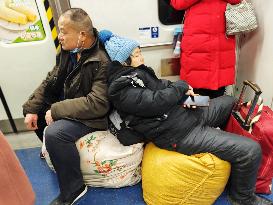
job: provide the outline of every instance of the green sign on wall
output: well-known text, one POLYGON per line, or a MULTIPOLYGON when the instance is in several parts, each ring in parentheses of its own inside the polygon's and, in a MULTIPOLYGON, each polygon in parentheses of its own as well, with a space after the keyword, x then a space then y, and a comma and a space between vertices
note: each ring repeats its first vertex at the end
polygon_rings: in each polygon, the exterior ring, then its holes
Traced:
POLYGON ((0 42, 9 44, 14 43, 26 42, 39 41, 45 39, 45 34, 44 30, 40 16, 35 0, 0 0, 0 42))

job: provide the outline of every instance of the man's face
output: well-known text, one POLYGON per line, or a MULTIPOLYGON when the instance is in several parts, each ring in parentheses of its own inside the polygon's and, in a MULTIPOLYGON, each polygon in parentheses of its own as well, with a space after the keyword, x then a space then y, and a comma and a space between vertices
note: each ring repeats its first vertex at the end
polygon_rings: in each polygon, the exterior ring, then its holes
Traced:
POLYGON ((59 32, 58 36, 59 42, 60 42, 63 49, 66 50, 72 50, 76 48, 77 48, 80 35, 80 32, 73 28, 73 25, 68 17, 62 16, 61 16, 58 21, 59 32))

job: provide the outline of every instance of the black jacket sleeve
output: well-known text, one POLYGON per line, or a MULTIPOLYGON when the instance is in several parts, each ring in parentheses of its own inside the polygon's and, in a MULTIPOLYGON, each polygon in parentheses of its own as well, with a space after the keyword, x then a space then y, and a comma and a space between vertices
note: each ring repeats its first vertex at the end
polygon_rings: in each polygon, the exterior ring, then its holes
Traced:
POLYGON ((163 89, 159 90, 152 90, 147 87, 134 86, 131 79, 121 76, 115 80, 111 83, 108 91, 110 100, 111 100, 116 108, 121 111, 138 116, 145 117, 151 117, 160 116, 166 113, 174 106, 178 104, 180 100, 188 90, 189 86, 185 81, 178 81, 170 84, 163 89))

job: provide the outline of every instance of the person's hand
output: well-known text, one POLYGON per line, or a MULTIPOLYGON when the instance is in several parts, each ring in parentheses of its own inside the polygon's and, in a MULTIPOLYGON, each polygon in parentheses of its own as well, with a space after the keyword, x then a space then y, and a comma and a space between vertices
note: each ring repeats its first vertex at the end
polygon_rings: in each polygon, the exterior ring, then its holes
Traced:
POLYGON ((184 104, 183 107, 186 108, 190 108, 188 109, 193 108, 195 109, 197 106, 193 105, 188 105, 184 104))
POLYGON ((50 125, 53 121, 53 119, 51 115, 51 110, 48 110, 46 113, 45 118, 47 125, 50 125))
POLYGON ((193 90, 193 88, 189 85, 188 84, 189 88, 188 90, 185 94, 185 95, 194 96, 196 95, 193 90))
POLYGON ((26 116, 24 120, 24 122, 26 125, 27 129, 31 130, 35 130, 38 129, 37 123, 38 117, 38 115, 36 114, 26 114, 26 116))
MULTIPOLYGON (((188 84, 189 88, 188 90, 185 94, 185 95, 192 96, 196 96, 199 94, 195 94, 192 87, 189 85, 188 84)), ((184 103, 183 107, 186 108, 196 108, 196 106, 186 105, 184 103)))

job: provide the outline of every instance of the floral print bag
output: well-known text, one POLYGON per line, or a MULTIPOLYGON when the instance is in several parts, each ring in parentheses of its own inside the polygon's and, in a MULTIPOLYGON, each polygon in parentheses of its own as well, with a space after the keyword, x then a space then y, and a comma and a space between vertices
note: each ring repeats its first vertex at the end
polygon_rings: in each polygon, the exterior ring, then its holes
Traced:
MULTIPOLYGON (((81 161, 81 168, 84 180, 87 185, 96 187, 100 187, 115 188, 133 185, 137 183, 141 180, 141 164, 143 153, 143 143, 140 143, 129 146, 125 146, 121 144, 115 136, 108 131, 96 131, 85 136, 79 139, 76 143, 77 148, 79 152, 81 161)), ((48 153, 46 152, 45 143, 43 143, 42 151, 44 155, 49 166, 54 169, 51 163, 48 153)))

